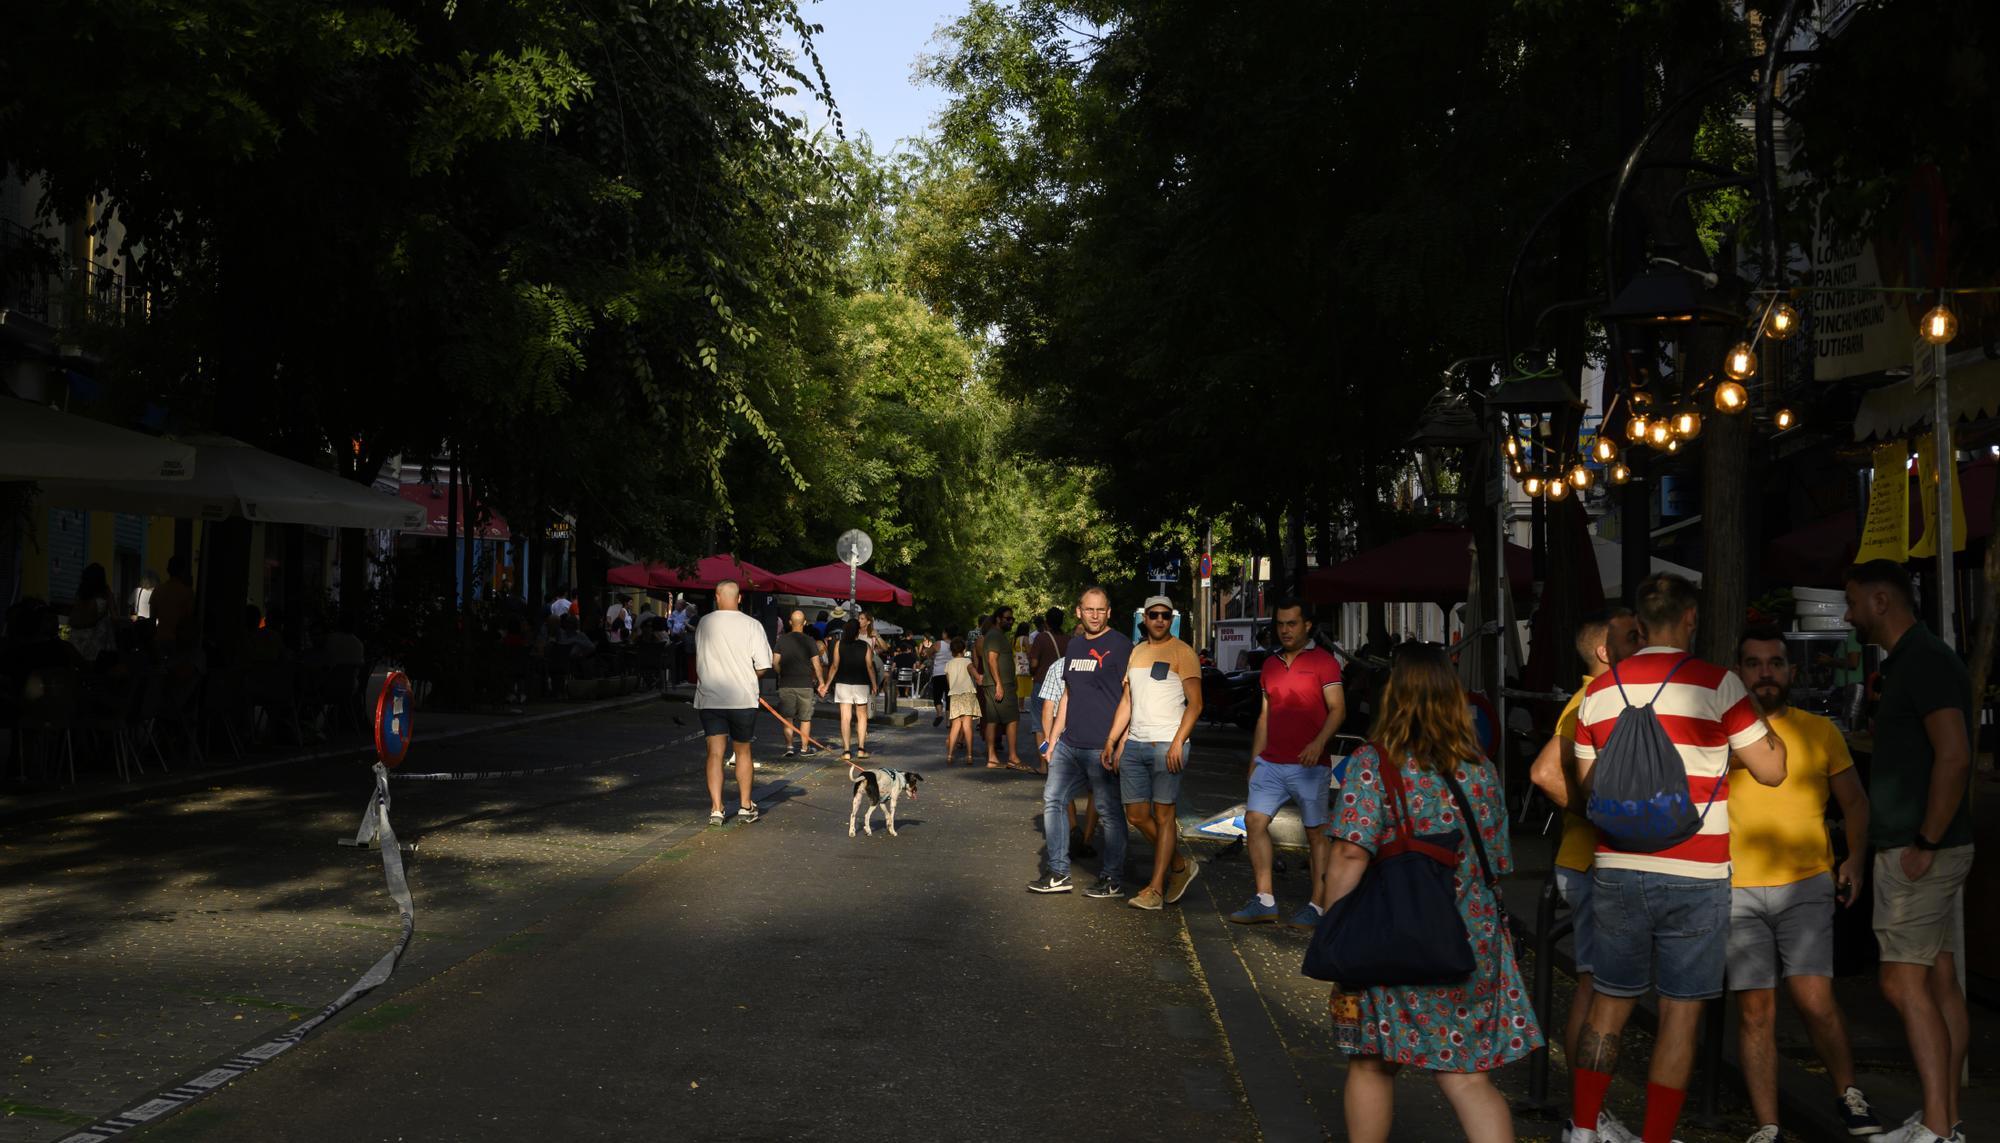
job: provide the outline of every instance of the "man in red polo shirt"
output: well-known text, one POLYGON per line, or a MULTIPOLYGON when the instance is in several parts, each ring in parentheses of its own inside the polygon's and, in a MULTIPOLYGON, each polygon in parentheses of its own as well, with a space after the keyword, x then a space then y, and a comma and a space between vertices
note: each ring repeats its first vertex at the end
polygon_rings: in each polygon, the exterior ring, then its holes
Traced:
MULTIPOLYGON (((1255 877, 1255 896, 1229 918, 1243 924, 1275 922, 1279 916, 1273 888, 1273 848, 1269 833, 1270 822, 1286 800, 1297 803, 1308 836, 1313 893, 1320 893, 1333 842, 1325 833, 1330 785, 1328 743, 1346 717, 1340 664, 1329 652, 1310 645, 1311 623, 1298 599, 1284 598, 1275 607, 1273 623, 1281 650, 1264 661, 1260 677, 1263 701, 1254 736, 1245 821, 1247 846, 1255 877)), ((1297 927, 1315 928, 1325 905, 1315 900, 1301 907, 1288 922, 1297 927)))

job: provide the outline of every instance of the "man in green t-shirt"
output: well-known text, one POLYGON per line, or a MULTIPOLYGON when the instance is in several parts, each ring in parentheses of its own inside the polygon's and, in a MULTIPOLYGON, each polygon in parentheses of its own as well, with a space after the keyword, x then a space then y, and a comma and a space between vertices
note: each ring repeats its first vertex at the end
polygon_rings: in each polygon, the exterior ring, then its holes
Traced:
POLYGON ((1966 1056, 1970 1016, 1955 972, 1961 891, 1972 864, 1973 848, 1966 793, 1970 776, 1973 708, 1969 671, 1954 651, 1916 619, 1908 574, 1899 563, 1877 559, 1850 569, 1845 586, 1848 619, 1864 639, 1886 649, 1869 778, 1869 840, 1874 849, 1874 928, 1881 950, 1880 981, 1885 996, 1901 1015, 1925 1096, 1920 1121, 1906 1137, 1915 1143, 1952 1138, 1958 1119, 1958 1084, 1966 1056))
POLYGON ((992 626, 983 637, 976 656, 982 668, 980 684, 985 698, 986 717, 984 734, 988 751, 988 768, 1000 768, 1003 764, 997 753, 998 739, 1004 734, 1007 753, 1006 768, 1027 769, 1018 757, 1017 738, 1019 715, 1016 663, 1011 636, 1015 613, 1010 605, 1001 605, 994 613, 992 626))

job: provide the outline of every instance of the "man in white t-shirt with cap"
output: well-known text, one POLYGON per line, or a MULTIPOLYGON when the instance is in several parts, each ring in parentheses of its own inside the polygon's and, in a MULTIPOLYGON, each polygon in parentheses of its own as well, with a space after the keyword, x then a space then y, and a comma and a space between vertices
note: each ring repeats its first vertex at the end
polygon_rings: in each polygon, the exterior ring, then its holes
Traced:
POLYGON ((1128 686, 1113 726, 1129 728, 1114 754, 1126 819, 1155 846, 1151 882, 1128 902, 1133 907, 1154 911, 1179 900, 1198 870, 1191 853, 1179 842, 1177 803, 1191 735, 1202 710, 1201 667, 1192 647, 1172 634, 1175 609, 1168 595, 1148 597, 1141 611, 1145 638, 1132 650, 1127 667, 1128 686))

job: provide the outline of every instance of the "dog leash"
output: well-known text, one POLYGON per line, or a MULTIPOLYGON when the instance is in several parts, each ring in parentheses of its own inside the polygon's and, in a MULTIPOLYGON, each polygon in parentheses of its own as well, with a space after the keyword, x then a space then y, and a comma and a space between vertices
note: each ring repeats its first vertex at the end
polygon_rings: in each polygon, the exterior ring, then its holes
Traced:
MULTIPOLYGON (((767 700, 760 696, 758 703, 785 727, 798 735, 803 741, 807 741, 825 751, 831 752, 830 745, 813 738, 785 717, 767 700)), ((844 760, 851 770, 858 771, 869 769, 858 765, 853 759, 844 760)))

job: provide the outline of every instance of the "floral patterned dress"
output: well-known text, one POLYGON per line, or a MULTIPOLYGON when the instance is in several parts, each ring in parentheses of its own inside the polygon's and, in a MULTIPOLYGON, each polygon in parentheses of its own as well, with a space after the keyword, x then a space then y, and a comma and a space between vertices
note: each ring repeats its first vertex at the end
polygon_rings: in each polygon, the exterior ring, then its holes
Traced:
MULTIPOLYGON (((1455 878, 1457 905, 1473 944, 1477 969, 1462 985, 1376 987, 1345 994, 1336 986, 1332 1006, 1339 1014, 1344 994, 1358 1002, 1358 1017, 1341 1037, 1343 1050, 1436 1071, 1484 1072, 1527 1055, 1544 1042, 1504 928, 1506 919, 1485 882, 1474 845, 1463 842, 1455 878)), ((1328 833, 1334 839, 1349 841, 1373 854, 1395 836, 1395 808, 1385 806, 1382 760, 1372 743, 1353 754, 1328 833)), ((1471 807, 1496 877, 1512 869, 1504 796, 1492 766, 1483 759, 1458 766, 1454 776, 1471 807)), ((1437 774, 1405 761, 1402 772, 1413 834, 1444 833, 1460 830, 1460 815, 1450 790, 1437 774)))

